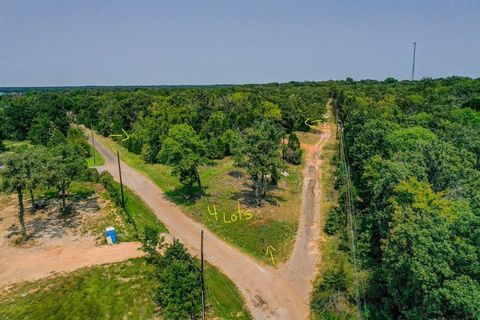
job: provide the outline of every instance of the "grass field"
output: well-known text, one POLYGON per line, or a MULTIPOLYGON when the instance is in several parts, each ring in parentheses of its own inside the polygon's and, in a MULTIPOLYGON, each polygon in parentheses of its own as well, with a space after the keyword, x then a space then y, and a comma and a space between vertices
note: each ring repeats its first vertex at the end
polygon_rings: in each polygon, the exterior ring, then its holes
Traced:
MULTIPOLYGON (((111 319, 161 319, 155 313, 155 305, 153 297, 156 282, 152 276, 153 267, 140 258, 120 263, 81 269, 68 274, 19 285, 7 291, 0 292, 0 319, 111 319)), ((244 309, 242 299, 233 283, 214 268, 207 265, 206 272, 207 286, 210 282, 211 288, 207 288, 207 298, 211 299, 209 313, 209 318, 234 319, 250 319, 249 315, 244 309)))
POLYGON ((252 318, 244 304, 243 298, 234 283, 229 278, 224 275, 216 268, 206 262, 205 267, 205 275, 206 297, 207 307, 211 316, 210 318, 231 319, 252 319, 252 318))
POLYGON ((233 162, 230 158, 216 161, 214 166, 204 166, 200 168, 200 175, 205 188, 206 195, 200 199, 190 199, 185 191, 180 185, 176 177, 172 176, 170 167, 158 164, 146 164, 141 156, 129 152, 111 139, 96 135, 96 138, 111 150, 119 149, 123 161, 150 177, 165 193, 171 201, 182 207, 185 212, 234 245, 265 262, 270 264, 270 259, 265 253, 267 246, 272 245, 277 249, 275 253, 277 262, 286 260, 291 251, 298 224, 298 219, 301 206, 302 166, 289 166, 288 171, 289 175, 280 182, 278 188, 270 191, 267 203, 260 207, 252 206, 251 201, 251 192, 249 186, 249 181, 244 172, 234 167, 233 162), (237 212, 238 205, 242 211, 247 210, 252 212, 253 218, 232 221, 232 215, 237 212), (213 203, 217 210, 217 216, 210 214, 208 209, 213 210, 213 203))

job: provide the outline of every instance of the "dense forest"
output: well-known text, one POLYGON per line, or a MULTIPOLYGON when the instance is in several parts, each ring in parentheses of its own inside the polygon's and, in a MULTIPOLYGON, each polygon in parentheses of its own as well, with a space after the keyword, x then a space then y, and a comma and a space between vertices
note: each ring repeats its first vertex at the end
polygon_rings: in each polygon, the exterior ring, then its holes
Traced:
POLYGON ((313 303, 318 314, 328 310, 339 317, 342 313, 323 302, 336 294, 345 295, 353 302, 354 292, 358 290, 357 303, 367 317, 374 319, 480 319, 480 80, 453 77, 439 80, 425 79, 415 82, 397 82, 392 79, 383 83, 365 81, 339 85, 335 90, 334 99, 343 127, 345 153, 350 170, 339 166, 337 188, 341 195, 340 208, 331 213, 326 225, 327 233, 343 238, 344 245, 339 250, 350 251, 352 247, 348 241, 348 192, 345 179, 351 174, 354 211, 357 262, 336 267, 318 284, 313 303), (359 270, 353 272, 356 263, 359 270))

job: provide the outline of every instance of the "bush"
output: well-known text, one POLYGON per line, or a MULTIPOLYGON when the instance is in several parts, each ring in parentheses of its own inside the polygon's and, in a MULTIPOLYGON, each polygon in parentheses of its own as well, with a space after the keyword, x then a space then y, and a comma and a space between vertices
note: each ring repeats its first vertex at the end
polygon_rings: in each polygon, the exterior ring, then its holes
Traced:
POLYGON ((226 145, 222 138, 213 138, 207 143, 206 148, 206 154, 209 159, 220 159, 224 158, 226 149, 226 145))
POLYGON ((113 202, 118 206, 122 205, 121 204, 121 199, 120 190, 117 186, 110 173, 106 172, 103 172, 100 176, 100 180, 99 178, 100 183, 104 186, 113 202))
POLYGON ((159 236, 159 229, 154 227, 149 226, 145 226, 144 231, 144 235, 142 241, 142 249, 146 254, 146 258, 148 262, 153 263, 157 262, 159 256, 158 249, 163 246, 164 238, 159 236))
POLYGON ((351 270, 346 267, 346 257, 337 256, 338 259, 332 264, 326 266, 326 270, 314 286, 311 299, 311 308, 317 319, 356 319, 356 313, 351 294, 353 286, 351 270))
POLYGON ((324 228, 325 233, 330 236, 335 235, 338 231, 342 229, 345 224, 345 217, 343 212, 340 208, 336 207, 338 208, 332 208, 328 214, 324 228))

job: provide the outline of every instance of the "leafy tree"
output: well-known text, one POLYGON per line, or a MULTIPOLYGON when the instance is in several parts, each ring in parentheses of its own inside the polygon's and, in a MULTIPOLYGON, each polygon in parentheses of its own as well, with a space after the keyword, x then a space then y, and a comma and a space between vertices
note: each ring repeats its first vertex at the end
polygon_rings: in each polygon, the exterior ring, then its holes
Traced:
POLYGON ((166 138, 158 155, 158 160, 163 163, 173 166, 172 173, 178 176, 180 182, 185 185, 191 187, 194 182, 196 182, 202 193, 202 186, 200 176, 198 172, 198 168, 199 166, 207 163, 205 144, 196 133, 191 126, 184 124, 174 126, 170 129, 166 138))
POLYGON ((407 152, 412 151, 423 151, 429 145, 436 141, 437 139, 436 135, 429 130, 425 128, 421 127, 413 127, 409 128, 403 129, 398 129, 392 132, 386 137, 387 143, 387 149, 392 155, 394 152, 401 151, 407 152))
POLYGON ((23 152, 25 153, 25 167, 27 171, 27 182, 26 186, 29 192, 31 203, 31 212, 35 211, 36 206, 35 204, 34 189, 41 185, 45 185, 47 182, 47 176, 45 163, 47 163, 49 157, 47 149, 41 146, 37 146, 33 147, 25 148, 23 152))
POLYGON ((0 152, 4 150, 5 148, 3 141, 7 136, 6 132, 7 120, 6 115, 5 117, 5 112, 3 108, 0 103, 0 152))
POLYGON ((195 260, 178 240, 174 240, 173 244, 167 245, 164 255, 160 258, 157 273, 157 277, 159 284, 156 293, 156 299, 162 310, 162 316, 166 319, 194 319, 198 317, 201 311, 201 281, 200 272, 195 260))
POLYGON ((300 142, 297 136, 294 132, 291 132, 288 137, 288 143, 285 149, 285 153, 284 157, 289 163, 297 165, 300 164, 303 152, 303 151, 300 146, 300 142))
POLYGON ((23 151, 14 153, 10 153, 4 156, 2 160, 6 168, 2 172, 2 189, 11 192, 16 192, 17 194, 19 206, 18 218, 21 229, 22 239, 27 240, 27 234, 24 219, 24 208, 23 193, 28 184, 27 161, 26 153, 23 151))
POLYGON ((28 136, 32 143, 47 146, 50 141, 53 130, 53 124, 49 118, 43 117, 38 117, 33 120, 33 123, 29 131, 28 136))
POLYGON ((163 247, 164 237, 160 237, 158 228, 156 228, 146 225, 144 231, 144 236, 142 240, 142 251, 146 252, 146 257, 147 261, 153 263, 157 262, 160 256, 158 250, 163 247))
POLYGON ((91 148, 83 132, 80 130, 72 127, 68 129, 67 136, 67 143, 73 146, 78 152, 81 156, 85 158, 89 157, 91 152, 91 148))
POLYGON ((23 140, 27 138, 31 125, 33 117, 33 109, 32 107, 33 101, 32 97, 24 96, 15 96, 6 101, 4 107, 4 116, 6 119, 4 126, 5 133, 6 133, 10 136, 8 137, 16 140, 23 140))
POLYGON ((221 112, 214 112, 203 126, 200 135, 207 140, 206 147, 207 157, 210 159, 222 159, 225 155, 227 146, 223 134, 228 128, 227 124, 227 120, 225 114, 221 112))
POLYGON ((480 111, 480 97, 475 97, 471 99, 465 102, 464 101, 463 107, 470 108, 475 110, 480 111))
POLYGON ((87 169, 86 161, 73 146, 66 144, 60 144, 52 149, 52 157, 48 162, 47 172, 50 174, 49 179, 57 188, 62 198, 62 211, 66 213, 66 202, 67 190, 73 180, 81 178, 84 173, 87 169))
POLYGON ((434 318, 474 319, 479 315, 480 305, 477 299, 480 294, 480 285, 470 277, 476 274, 459 276, 458 272, 457 257, 462 257, 466 254, 471 256, 472 261, 479 258, 478 250, 473 246, 459 244, 467 244, 469 240, 467 234, 464 240, 459 234, 455 235, 450 231, 456 228, 457 221, 465 219, 470 215, 468 207, 442 198, 441 194, 434 193, 426 183, 411 179, 399 184, 395 190, 396 194, 392 200, 394 211, 389 234, 384 243, 383 272, 386 278, 386 287, 393 300, 385 300, 392 313, 407 319, 434 318), (471 292, 458 300, 456 295, 467 291, 471 292))
POLYGON ((385 79, 384 82, 384 83, 388 84, 392 84, 398 82, 398 80, 392 77, 389 77, 385 79))
POLYGON ((66 139, 65 135, 59 130, 60 129, 54 128, 50 136, 47 146, 50 147, 54 147, 66 143, 66 139))
POLYGON ((260 122, 255 122, 252 127, 246 129, 244 133, 238 136, 233 152, 236 166, 246 168, 254 183, 254 190, 256 198, 262 197, 266 197, 267 176, 279 178, 278 174, 284 167, 281 157, 281 140, 283 133, 281 129, 272 122, 264 120, 260 122))

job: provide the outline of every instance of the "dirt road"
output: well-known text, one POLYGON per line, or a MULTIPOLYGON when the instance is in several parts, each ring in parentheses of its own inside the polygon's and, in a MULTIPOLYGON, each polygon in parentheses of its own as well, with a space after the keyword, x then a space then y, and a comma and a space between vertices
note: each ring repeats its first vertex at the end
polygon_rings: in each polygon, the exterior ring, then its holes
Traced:
POLYGON ((312 282, 316 273, 316 268, 319 257, 319 252, 318 248, 320 232, 319 217, 321 210, 321 152, 324 145, 329 139, 331 135, 331 127, 327 124, 323 124, 320 129, 321 133, 318 142, 313 146, 308 146, 305 158, 305 167, 303 171, 302 211, 294 247, 292 254, 287 262, 279 266, 279 272, 293 284, 301 294, 306 304, 308 304, 310 295, 312 288, 312 282))
MULTIPOLYGON (((302 217, 300 223, 299 234, 291 260, 278 269, 261 264, 231 245, 222 240, 208 230, 205 230, 205 252, 208 262, 216 266, 236 284, 245 298, 248 307, 255 319, 281 319, 296 320, 307 319, 309 312, 308 297, 318 255, 315 241, 318 237, 318 227, 314 226, 318 219, 318 201, 319 197, 316 158, 319 154, 323 142, 327 139, 323 136, 314 148, 313 157, 305 169, 306 178, 304 188, 304 202, 302 206, 302 217), (313 189, 314 195, 310 196, 313 189)), ((181 210, 169 201, 158 187, 146 176, 122 162, 122 176, 124 184, 136 192, 166 226, 171 234, 181 240, 192 254, 199 256, 201 225, 181 212, 181 210)), ((98 170, 107 170, 118 182, 118 168, 116 159, 112 152, 96 139, 94 144, 107 162, 98 170)))

